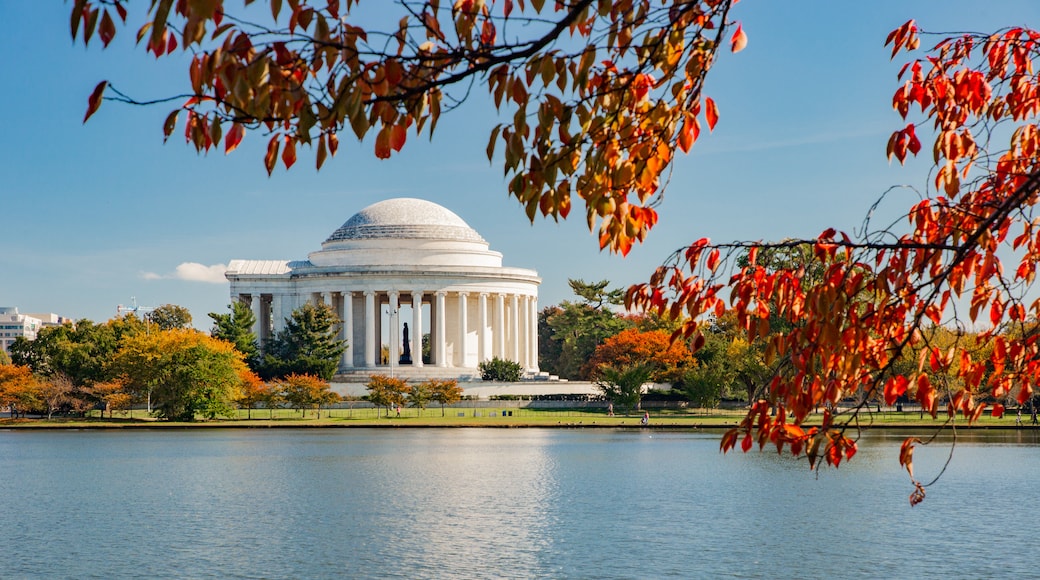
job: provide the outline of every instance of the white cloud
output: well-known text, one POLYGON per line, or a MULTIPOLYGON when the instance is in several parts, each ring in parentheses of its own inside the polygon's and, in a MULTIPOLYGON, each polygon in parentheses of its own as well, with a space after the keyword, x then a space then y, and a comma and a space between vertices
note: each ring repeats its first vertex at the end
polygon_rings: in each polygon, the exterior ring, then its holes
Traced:
POLYGON ((146 280, 173 279, 198 282, 221 284, 226 282, 225 273, 228 267, 224 264, 217 264, 208 266, 203 264, 192 262, 184 262, 177 266, 174 272, 170 274, 162 275, 151 272, 143 272, 142 277, 146 280))

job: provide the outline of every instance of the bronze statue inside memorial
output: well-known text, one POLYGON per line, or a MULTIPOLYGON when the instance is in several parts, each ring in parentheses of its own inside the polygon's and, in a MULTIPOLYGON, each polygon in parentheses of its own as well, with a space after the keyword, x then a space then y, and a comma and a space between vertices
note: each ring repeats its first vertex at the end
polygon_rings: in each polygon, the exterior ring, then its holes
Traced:
POLYGON ((411 352, 408 323, 406 321, 403 325, 403 352, 399 359, 399 364, 412 364, 411 352))

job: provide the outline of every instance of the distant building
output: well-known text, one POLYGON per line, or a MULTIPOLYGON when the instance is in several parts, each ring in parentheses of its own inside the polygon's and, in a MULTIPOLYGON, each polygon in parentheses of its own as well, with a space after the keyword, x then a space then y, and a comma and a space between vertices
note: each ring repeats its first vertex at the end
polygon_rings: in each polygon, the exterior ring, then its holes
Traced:
POLYGON ((19 314, 17 307, 0 307, 0 346, 5 352, 10 353, 10 347, 19 336, 34 341, 38 332, 44 325, 41 319, 29 314, 19 314))

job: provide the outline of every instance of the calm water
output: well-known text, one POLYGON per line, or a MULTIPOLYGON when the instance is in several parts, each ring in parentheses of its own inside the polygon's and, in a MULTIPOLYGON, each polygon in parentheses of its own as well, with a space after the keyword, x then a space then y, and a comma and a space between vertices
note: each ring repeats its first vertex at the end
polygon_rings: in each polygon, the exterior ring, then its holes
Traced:
MULTIPOLYGON (((959 442, 950 468, 921 506, 911 509, 906 499, 911 489, 896 460, 900 435, 868 437, 851 465, 813 476, 803 462, 766 453, 719 455, 717 434, 528 429, 337 430, 213 430, 114 432, 0 432, 0 578, 344 578, 972 578, 1037 577, 1040 567, 1031 550, 1040 530, 1034 510, 1040 454, 1034 436, 1010 432, 959 442)), ((919 475, 934 474, 949 447, 917 452, 919 475)))

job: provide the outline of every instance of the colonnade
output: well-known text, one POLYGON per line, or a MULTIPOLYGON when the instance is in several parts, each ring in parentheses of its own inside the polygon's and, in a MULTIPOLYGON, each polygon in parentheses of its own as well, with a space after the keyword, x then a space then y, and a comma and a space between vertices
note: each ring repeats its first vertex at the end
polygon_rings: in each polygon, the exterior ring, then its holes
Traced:
POLYGON ((342 322, 339 337, 347 343, 340 364, 340 372, 362 369, 373 369, 399 360, 403 325, 408 322, 412 368, 423 367, 422 338, 428 331, 430 338, 430 364, 437 367, 475 369, 480 362, 496 357, 517 362, 527 371, 538 372, 537 296, 524 293, 474 290, 329 290, 292 294, 256 292, 239 294, 239 300, 250 305, 256 318, 254 330, 261 346, 283 328, 292 311, 306 303, 330 305, 342 322), (390 331, 388 362, 381 361, 383 314, 387 314, 390 331), (401 320, 400 313, 404 306, 411 307, 409 320, 401 320), (424 317, 424 306, 428 308, 429 315, 424 317))

